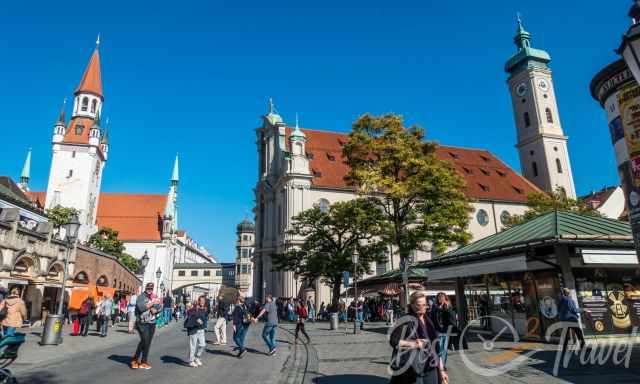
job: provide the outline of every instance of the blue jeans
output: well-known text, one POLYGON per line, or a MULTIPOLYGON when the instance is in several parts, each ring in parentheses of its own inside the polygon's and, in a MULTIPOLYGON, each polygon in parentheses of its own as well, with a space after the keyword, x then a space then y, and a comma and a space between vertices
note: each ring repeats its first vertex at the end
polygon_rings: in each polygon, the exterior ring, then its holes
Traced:
POLYGON ((11 336, 15 335, 16 331, 16 328, 14 327, 4 327, 4 337, 11 336))
POLYGON ((364 315, 362 311, 358 311, 356 315, 356 323, 359 323, 359 326, 362 328, 364 325, 364 315))
POLYGON ((440 357, 442 358, 443 364, 444 365, 446 365, 446 363, 448 355, 448 340, 449 336, 446 332, 445 334, 440 334, 439 337, 440 357))
POLYGON ((164 308, 163 313, 164 311, 164 320, 165 324, 167 324, 171 321, 172 315, 172 309, 170 308, 164 308))
POLYGON ((262 336, 269 349, 269 351, 275 350, 276 348, 276 342, 275 337, 276 335, 277 325, 273 325, 265 324, 264 328, 263 329, 262 336))
POLYGON ((247 325, 241 324, 236 327, 236 331, 234 334, 233 339, 236 344, 240 350, 241 352, 245 349, 244 345, 246 333, 247 333, 249 327, 248 323, 247 325))
POLYGON ((107 336, 107 332, 109 323, 109 318, 110 317, 102 315, 104 316, 100 316, 100 335, 103 336, 107 336))

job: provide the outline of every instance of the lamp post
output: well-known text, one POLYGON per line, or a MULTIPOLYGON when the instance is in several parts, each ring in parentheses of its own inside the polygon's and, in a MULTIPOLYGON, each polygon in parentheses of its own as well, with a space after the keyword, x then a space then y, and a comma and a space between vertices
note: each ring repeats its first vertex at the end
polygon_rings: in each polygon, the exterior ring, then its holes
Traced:
POLYGON ((141 258, 139 263, 140 267, 140 272, 138 273, 144 276, 145 271, 150 259, 148 255, 147 251, 146 249, 142 258, 141 258))
POLYGON ((354 283, 354 297, 355 307, 354 305, 355 310, 354 323, 354 327, 353 331, 354 335, 357 334, 357 330, 358 310, 358 306, 357 283, 357 273, 358 255, 355 251, 352 255, 352 261, 354 265, 354 277, 353 275, 354 283))
POLYGON ((159 281, 161 277, 162 273, 162 272, 159 266, 158 269, 156 272, 156 277, 157 281, 156 286, 157 293, 159 293, 159 281))
POLYGON ((68 277, 68 266, 71 252, 71 248, 75 246, 78 236, 79 228, 81 224, 75 212, 71 217, 69 221, 60 227, 65 229, 66 254, 63 273, 60 290, 59 301, 56 314, 48 316, 44 326, 40 343, 42 345, 57 345, 62 343, 63 313, 65 288, 68 277))
POLYGON ((161 284, 160 282, 160 291, 162 295, 163 298, 165 295, 165 286, 163 281, 161 284))
POLYGON ((632 24, 624 35, 623 35, 621 44, 617 51, 623 58, 637 82, 640 83, 640 0, 634 0, 634 3, 630 9, 628 14, 632 19, 632 24))

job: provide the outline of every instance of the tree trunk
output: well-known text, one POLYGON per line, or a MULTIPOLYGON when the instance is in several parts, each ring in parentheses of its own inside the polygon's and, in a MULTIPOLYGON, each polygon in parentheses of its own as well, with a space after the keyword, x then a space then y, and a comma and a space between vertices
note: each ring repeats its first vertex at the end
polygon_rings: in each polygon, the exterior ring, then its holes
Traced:
POLYGON ((341 278, 336 278, 332 288, 332 291, 331 312, 337 312, 339 307, 340 292, 341 286, 341 278))

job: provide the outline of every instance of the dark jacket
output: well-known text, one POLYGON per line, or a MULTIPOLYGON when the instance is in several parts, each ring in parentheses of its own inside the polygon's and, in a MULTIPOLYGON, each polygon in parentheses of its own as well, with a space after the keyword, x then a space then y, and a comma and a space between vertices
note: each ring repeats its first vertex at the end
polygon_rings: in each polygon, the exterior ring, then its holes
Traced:
POLYGON ((239 304, 235 306, 232 316, 233 324, 237 327, 241 325, 246 325, 248 324, 244 322, 244 316, 247 311, 247 307, 244 303, 243 304, 239 304))
POLYGON ((225 301, 220 301, 217 306, 216 313, 216 317, 219 318, 223 318, 227 320, 227 322, 230 318, 230 317, 228 313, 229 308, 229 304, 224 302, 225 301))
POLYGON ((560 321, 577 321, 580 313, 583 311, 578 308, 574 301, 570 297, 562 296, 559 301, 558 306, 558 315, 560 321))
POLYGON ((169 296, 165 296, 163 300, 163 307, 166 308, 173 308, 173 301, 171 297, 169 296))
POLYGON ((185 320, 184 326, 187 330, 187 334, 190 335, 197 333, 197 331, 204 329, 204 324, 207 317, 207 312, 206 307, 196 307, 191 308, 187 313, 185 320), (197 321, 200 320, 200 323, 197 321))
POLYGON ((411 366, 403 372, 392 376, 391 383, 415 383, 417 375, 436 369, 439 352, 438 334, 432 320, 427 315, 426 326, 423 326, 417 317, 413 315, 404 315, 397 323, 389 338, 389 342, 393 349, 391 365, 391 369, 399 372, 405 367, 411 366), (400 340, 409 340, 413 341, 419 339, 425 339, 429 341, 424 351, 414 350, 400 350, 399 346, 400 340))

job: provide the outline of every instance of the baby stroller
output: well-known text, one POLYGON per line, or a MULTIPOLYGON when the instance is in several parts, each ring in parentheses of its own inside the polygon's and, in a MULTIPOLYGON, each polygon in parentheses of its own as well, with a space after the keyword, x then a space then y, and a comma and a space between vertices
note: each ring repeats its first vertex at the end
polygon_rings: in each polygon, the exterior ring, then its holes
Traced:
POLYGON ((0 338, 0 384, 16 384, 17 380, 7 368, 11 364, 15 361, 18 356, 18 351, 20 347, 25 341, 25 335, 21 333, 17 333, 13 335, 0 338))

